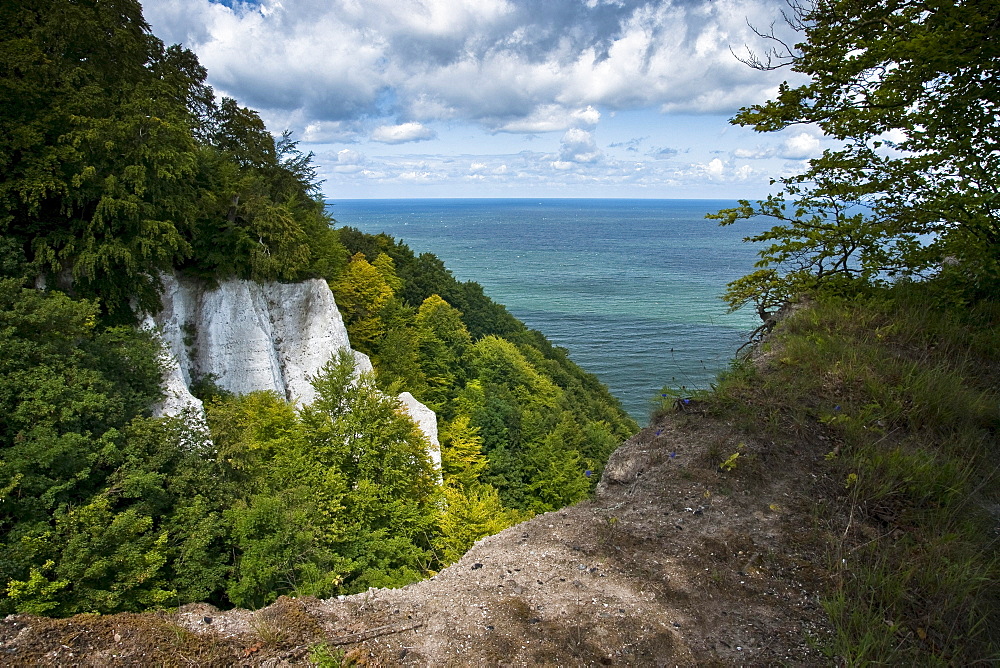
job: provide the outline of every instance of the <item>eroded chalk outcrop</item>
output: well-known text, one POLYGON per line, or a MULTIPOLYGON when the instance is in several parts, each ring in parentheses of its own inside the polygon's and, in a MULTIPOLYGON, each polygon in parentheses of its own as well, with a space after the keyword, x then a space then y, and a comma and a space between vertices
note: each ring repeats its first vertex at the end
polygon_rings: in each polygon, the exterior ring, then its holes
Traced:
MULTIPOLYGON (((190 391, 193 382, 209 380, 224 390, 239 394, 263 390, 275 391, 288 401, 306 404, 313 401, 316 393, 310 381, 339 350, 350 349, 348 334, 330 288, 320 279, 288 284, 274 282, 262 283, 234 279, 211 285, 202 280, 174 275, 163 275, 162 311, 147 318, 147 325, 158 330, 172 358, 170 370, 164 380, 166 398, 155 410, 157 415, 203 414, 202 404, 190 391)), ((400 398, 401 404, 431 442, 431 455, 437 465, 440 461, 436 417, 432 411, 405 392, 400 398)), ((357 371, 366 372, 373 370, 369 357, 353 350, 357 371)))

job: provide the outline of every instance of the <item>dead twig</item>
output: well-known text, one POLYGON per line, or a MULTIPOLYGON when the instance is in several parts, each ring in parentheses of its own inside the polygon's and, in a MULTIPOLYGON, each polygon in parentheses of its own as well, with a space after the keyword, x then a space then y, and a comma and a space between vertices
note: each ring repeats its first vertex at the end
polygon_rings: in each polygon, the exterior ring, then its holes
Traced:
POLYGON ((412 630, 423 626, 423 622, 412 623, 414 624, 402 625, 387 625, 328 640, 328 643, 332 645, 344 645, 360 643, 376 637, 412 630))

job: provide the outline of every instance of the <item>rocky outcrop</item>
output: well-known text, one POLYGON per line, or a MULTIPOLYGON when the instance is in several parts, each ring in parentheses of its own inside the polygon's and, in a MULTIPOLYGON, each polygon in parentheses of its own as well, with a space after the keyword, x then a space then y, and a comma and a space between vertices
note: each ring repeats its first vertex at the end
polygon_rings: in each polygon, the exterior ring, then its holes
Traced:
POLYGON ((435 412, 420 402, 408 392, 403 392, 398 397, 408 414, 436 449, 430 453, 436 467, 440 468, 440 448, 438 438, 437 422, 435 412))
MULTIPOLYGON (((193 382, 210 380, 223 389, 239 394, 271 389, 291 402, 310 403, 316 396, 310 381, 340 349, 351 349, 347 331, 331 291, 324 281, 317 279, 291 284, 228 280, 213 286, 202 280, 166 274, 163 279, 162 310, 147 319, 147 325, 159 332, 172 358, 170 370, 165 379, 165 399, 154 411, 159 415, 178 415, 186 411, 202 416, 204 408, 189 390, 193 382)), ((400 396, 401 403, 432 444, 431 455, 438 465, 440 457, 435 413, 407 393, 400 396)), ((373 370, 367 355, 352 350, 358 371, 365 372, 373 370)))

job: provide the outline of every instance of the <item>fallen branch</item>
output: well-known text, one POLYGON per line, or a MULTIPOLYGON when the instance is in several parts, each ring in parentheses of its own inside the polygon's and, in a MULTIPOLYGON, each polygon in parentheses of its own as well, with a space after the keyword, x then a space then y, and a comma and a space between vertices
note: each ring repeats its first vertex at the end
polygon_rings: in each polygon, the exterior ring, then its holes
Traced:
POLYGON ((367 630, 341 637, 328 640, 328 643, 332 645, 342 645, 353 644, 363 642, 375 637, 392 634, 415 629, 423 626, 422 621, 407 625, 388 625, 367 630))

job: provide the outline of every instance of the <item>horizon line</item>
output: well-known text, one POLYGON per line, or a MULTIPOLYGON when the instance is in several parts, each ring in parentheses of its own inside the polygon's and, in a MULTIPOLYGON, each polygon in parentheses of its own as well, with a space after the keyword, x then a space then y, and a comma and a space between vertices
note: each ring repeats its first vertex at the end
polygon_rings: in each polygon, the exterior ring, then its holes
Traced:
POLYGON ((591 200, 595 201, 608 200, 625 200, 664 201, 737 201, 741 199, 759 199, 736 197, 731 198, 717 197, 708 198, 700 197, 623 197, 547 196, 471 196, 440 197, 418 196, 416 197, 357 197, 323 198, 324 203, 335 203, 339 201, 399 201, 422 200, 591 200))

